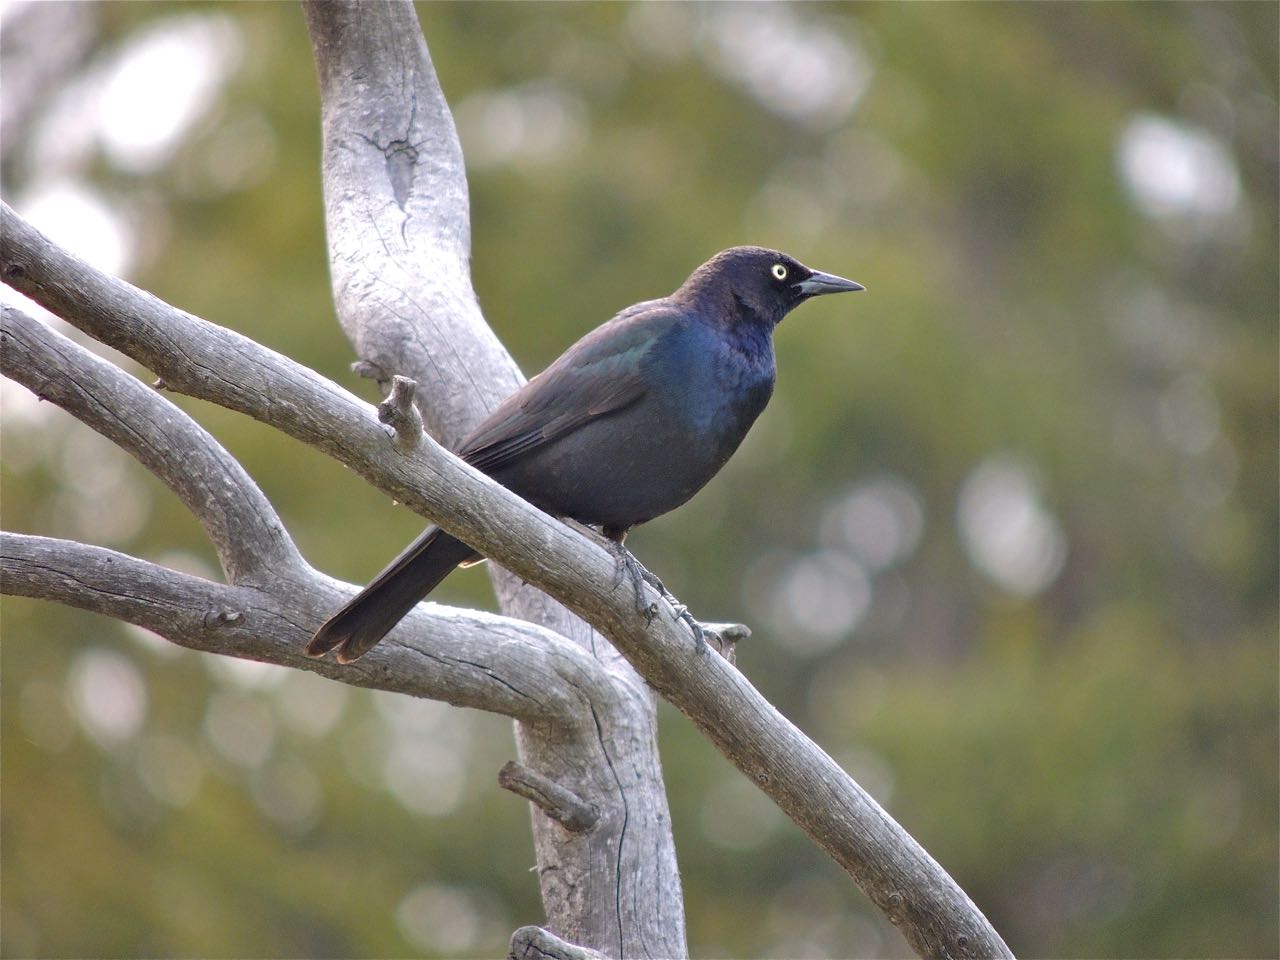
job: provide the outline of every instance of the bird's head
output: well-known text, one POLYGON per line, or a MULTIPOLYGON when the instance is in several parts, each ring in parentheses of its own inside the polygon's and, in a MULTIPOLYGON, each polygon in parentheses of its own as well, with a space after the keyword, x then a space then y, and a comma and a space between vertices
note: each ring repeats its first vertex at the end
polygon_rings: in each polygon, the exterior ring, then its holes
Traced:
POLYGON ((787 254, 761 247, 741 246, 722 251, 698 268, 681 287, 676 295, 726 306, 737 314, 745 314, 751 319, 777 324, 787 313, 806 300, 824 294, 861 291, 865 288, 859 283, 809 268, 787 254))

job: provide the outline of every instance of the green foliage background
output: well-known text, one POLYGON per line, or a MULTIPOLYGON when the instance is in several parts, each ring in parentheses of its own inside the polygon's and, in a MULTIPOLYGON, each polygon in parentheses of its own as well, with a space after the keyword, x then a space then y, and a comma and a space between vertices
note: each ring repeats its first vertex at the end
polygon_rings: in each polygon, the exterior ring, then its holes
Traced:
MULTIPOLYGON (((849 768, 960 881, 1021 956, 1275 956, 1277 952, 1277 5, 1270 3, 660 5, 431 3, 419 12, 471 164, 475 285, 490 323, 530 374, 622 305, 666 293, 711 252, 735 243, 765 243, 867 284, 868 294, 809 304, 778 329, 779 390, 742 452, 691 505, 636 532, 631 545, 701 617, 751 622, 739 666, 792 718, 849 768), (1216 143, 1239 188, 1220 208, 1144 208, 1120 161, 1127 131, 1145 116, 1216 143), (979 564, 959 506, 986 466, 1023 484, 1023 497, 989 520, 1056 532, 1060 566, 1023 591, 979 564), (843 539, 851 494, 896 490, 899 554, 870 566, 843 539), (814 61, 847 70, 828 101, 805 101, 822 83, 790 85, 814 61)), ((525 806, 493 783, 513 747, 505 721, 173 651, 121 625, 44 603, 6 599, 3 608, 3 953, 7 956, 494 956, 515 926, 541 920, 525 806), (103 677, 145 708, 118 736, 84 717, 103 677)), ((319 191, 317 95, 302 18, 294 4, 98 4, 77 7, 92 29, 87 49, 3 148, 5 195, 19 206, 46 168, 35 130, 55 95, 174 18, 211 17, 238 38, 240 65, 167 164, 139 174, 92 149, 77 175, 131 215, 140 249, 130 279, 180 307, 249 335, 369 396, 331 312, 319 191)), ((691 948, 696 956, 900 956, 907 948, 842 875, 672 712, 663 712, 663 755, 685 888, 691 948)), ((216 570, 198 529, 165 489, 61 415, 36 416, 5 392, 4 528, 85 539, 195 569, 216 570), (107 523, 124 504, 141 517, 133 526, 107 523)), ((256 476, 312 562, 340 577, 364 582, 421 524, 324 458, 230 413, 179 398, 256 476)), ((483 571, 451 577, 439 600, 491 605, 483 571)), ((8 57, 27 39, 16 20, 3 40, 8 57)))

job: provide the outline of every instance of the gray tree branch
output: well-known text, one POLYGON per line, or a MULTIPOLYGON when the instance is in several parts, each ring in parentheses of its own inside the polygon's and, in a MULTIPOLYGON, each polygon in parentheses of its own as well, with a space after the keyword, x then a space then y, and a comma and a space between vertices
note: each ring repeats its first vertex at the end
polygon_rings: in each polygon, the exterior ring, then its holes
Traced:
POLYGON ((354 588, 319 575, 254 586, 227 585, 185 574, 108 549, 72 541, 0 532, 0 580, 5 594, 49 600, 144 627, 186 648, 303 669, 349 684, 453 703, 568 730, 581 722, 584 702, 607 702, 612 694, 596 664, 577 647, 545 629, 508 618, 433 605, 421 606, 378 648, 378 657, 346 667, 305 657, 301 650, 325 612, 348 597, 354 588))
POLYGON ((520 370, 483 319, 471 285, 469 197, 464 163, 451 112, 441 90, 414 9, 409 3, 303 3, 321 86, 324 197, 332 282, 340 322, 361 359, 386 378, 403 371, 417 381, 429 429, 446 447, 453 447, 484 415, 524 382, 520 370))
POLYGON ((231 583, 266 582, 278 575, 300 568, 305 564, 273 508, 241 466, 210 434, 162 395, 108 361, 99 358, 13 306, 0 306, 0 372, 42 398, 52 401, 133 456, 174 491, 202 525, 215 548, 227 578, 231 583))
POLYGON ((423 418, 415 404, 416 382, 406 377, 393 376, 390 393, 378 406, 379 420, 392 429, 394 443, 401 452, 411 449, 420 443, 424 428, 423 418))
POLYGON ((498 771, 498 785, 525 798, 536 805, 571 832, 580 833, 589 830, 599 819, 599 812, 587 802, 568 789, 519 763, 510 760, 498 771))
POLYGON ((535 926, 526 926, 516 930, 511 938, 508 956, 508 960, 607 960, 606 955, 592 949, 579 946, 565 941, 546 930, 535 926))

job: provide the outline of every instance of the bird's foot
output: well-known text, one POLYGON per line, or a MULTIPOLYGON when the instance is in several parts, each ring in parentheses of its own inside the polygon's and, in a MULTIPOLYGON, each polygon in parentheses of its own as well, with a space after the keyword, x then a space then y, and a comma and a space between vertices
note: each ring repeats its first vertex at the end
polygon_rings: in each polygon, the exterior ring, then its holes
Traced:
POLYGON ((614 584, 615 588, 620 585, 624 576, 629 577, 634 593, 637 611, 645 620, 647 625, 652 623, 658 613, 657 605, 646 601, 643 586, 647 582, 661 593, 665 593, 660 581, 643 566, 640 562, 623 544, 608 538, 605 542, 618 561, 616 578, 614 584))
MULTIPOLYGON (((668 590, 660 579, 645 568, 631 555, 632 560, 638 569, 642 579, 660 593, 663 599, 671 608, 676 619, 682 621, 690 628, 696 643, 696 650, 699 655, 705 654, 707 647, 702 626, 689 611, 687 606, 682 603, 668 590)), ((648 609, 653 609, 651 604, 648 609)), ((651 616, 649 622, 653 621, 651 616)))
POLYGON ((690 629, 695 640, 697 653, 701 655, 706 652, 707 646, 702 627, 683 604, 668 590, 660 579, 646 568, 625 546, 615 541, 609 541, 611 549, 619 560, 618 577, 614 586, 620 584, 623 576, 629 576, 635 595, 637 612, 645 618, 646 625, 651 624, 658 614, 657 605, 646 601, 643 585, 647 584, 655 589, 669 605, 677 619, 684 622, 690 629))

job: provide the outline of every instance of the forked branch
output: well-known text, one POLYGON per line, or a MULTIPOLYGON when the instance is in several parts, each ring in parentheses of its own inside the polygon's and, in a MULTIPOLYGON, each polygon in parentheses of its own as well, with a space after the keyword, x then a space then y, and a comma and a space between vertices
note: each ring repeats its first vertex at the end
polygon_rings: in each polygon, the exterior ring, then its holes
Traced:
MULTIPOLYGON (((172 385, 196 385, 209 400, 262 414, 262 419, 284 426, 304 419, 309 426, 293 435, 346 430, 320 444, 327 449, 349 443, 343 459, 478 550, 543 589, 598 628, 653 687, 687 715, 722 752, 841 865, 923 956, 1010 957, 1009 950, 972 902, 938 864, 825 753, 776 710, 738 671, 716 654, 697 655, 692 637, 664 603, 651 626, 638 616, 629 581, 618 582, 612 555, 568 526, 549 517, 469 467, 428 438, 410 454, 397 455, 370 407, 283 357, 292 403, 315 403, 308 413, 282 418, 275 405, 239 393, 261 373, 265 348, 167 307, 118 280, 104 278, 78 263, 79 285, 69 284, 57 265, 70 257, 41 237, 18 248, 12 238, 33 235, 29 227, 22 233, 7 230, 0 251, 0 271, 9 276, 8 265, 20 259, 36 293, 52 288, 69 321, 89 317, 92 329, 139 354, 172 385), (139 347, 146 339, 138 323, 159 325, 150 332, 170 343, 178 334, 163 325, 170 316, 194 339, 177 358, 139 347), (94 298, 105 288, 147 308, 145 321, 127 310, 112 317, 110 305, 94 298), (243 341, 240 349, 215 351, 206 344, 228 337, 243 341), (202 338, 193 323, 219 332, 202 338)), ((8 222, 19 219, 6 209, 8 222)))

